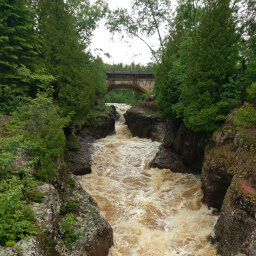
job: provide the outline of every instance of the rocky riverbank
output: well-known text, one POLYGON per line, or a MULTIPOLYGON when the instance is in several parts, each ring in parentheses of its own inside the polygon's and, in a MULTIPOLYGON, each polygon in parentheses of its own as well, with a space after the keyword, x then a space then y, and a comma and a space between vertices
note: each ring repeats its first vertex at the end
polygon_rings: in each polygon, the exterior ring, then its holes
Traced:
POLYGON ((203 202, 210 206, 220 210, 220 216, 215 227, 215 234, 212 238, 213 242, 217 244, 217 252, 221 255, 229 256, 236 255, 247 255, 251 256, 256 255, 255 239, 256 229, 256 149, 256 127, 246 128, 237 126, 233 120, 233 113, 227 117, 225 124, 213 134, 211 143, 206 147, 202 172, 202 188, 204 192, 203 202))
MULTIPOLYGON (((186 128, 182 122, 165 121, 165 133, 160 133, 163 139, 163 143, 151 164, 151 167, 165 168, 170 169, 174 172, 181 172, 201 174, 202 180, 202 188, 204 193, 203 202, 210 207, 213 207, 220 211, 220 216, 216 225, 214 235, 210 238, 217 248, 218 255, 229 256, 247 255, 252 256, 256 255, 256 248, 255 244, 256 236, 256 155, 256 128, 254 127, 249 129, 236 126, 233 120, 233 113, 227 117, 225 124, 210 137, 205 135, 195 133, 186 128)), ((164 120, 158 116, 150 115, 146 109, 137 109, 131 108, 125 115, 126 122, 131 131, 134 136, 145 137, 151 138, 152 130, 159 125, 163 126, 164 120)))
MULTIPOLYGON (((56 172, 57 174, 51 183, 42 183, 37 187, 37 191, 40 191, 40 198, 30 204, 35 214, 35 224, 38 228, 37 235, 28 238, 22 239, 12 247, 0 247, 0 256, 41 256, 45 255, 68 256, 104 256, 108 255, 109 249, 113 243, 113 232, 111 227, 107 221, 101 216, 97 203, 80 185, 76 180, 74 174, 84 174, 90 172, 91 162, 90 158, 93 151, 92 144, 95 140, 114 133, 115 129, 115 114, 111 107, 107 112, 99 113, 92 115, 80 126, 71 125, 65 129, 67 141, 67 146, 65 154, 56 163, 56 172)), ((27 158, 25 152, 20 152, 20 158, 15 161, 16 168, 26 164, 27 158)))
POLYGON ((165 120, 156 112, 143 108, 132 108, 126 112, 124 116, 127 124, 133 136, 137 136, 143 138, 150 138, 157 141, 162 142, 162 146, 152 162, 150 166, 154 168, 156 167, 162 169, 170 169, 174 172, 193 173, 200 173, 203 161, 204 149, 209 140, 209 137, 203 135, 197 134, 186 128, 182 122, 177 122, 165 120))

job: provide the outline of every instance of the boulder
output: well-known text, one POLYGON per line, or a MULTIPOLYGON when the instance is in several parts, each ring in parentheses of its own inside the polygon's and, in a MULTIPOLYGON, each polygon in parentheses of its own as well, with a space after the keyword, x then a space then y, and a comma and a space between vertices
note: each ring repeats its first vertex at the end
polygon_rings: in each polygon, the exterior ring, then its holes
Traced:
POLYGON ((176 121, 172 121, 168 120, 166 123, 166 132, 163 145, 167 148, 171 148, 182 158, 182 163, 191 167, 192 167, 192 170, 197 170, 197 174, 201 172, 202 162, 203 164, 204 149, 207 144, 209 140, 209 136, 202 134, 196 133, 187 128, 183 122, 176 121))
POLYGON ((165 133, 165 122, 163 117, 156 116, 152 114, 148 114, 147 111, 141 108, 130 108, 124 115, 125 121, 133 136, 137 136, 141 138, 150 138, 154 141, 163 142, 164 137, 165 133))
POLYGON ((30 237, 23 239, 14 245, 14 247, 17 251, 18 252, 18 256, 43 256, 41 249, 40 243, 39 242, 36 237, 30 237))
POLYGON ((60 212, 61 202, 58 192, 51 184, 45 183, 44 184, 37 186, 37 190, 44 194, 44 198, 42 203, 38 203, 34 202, 31 205, 35 213, 35 224, 40 227, 40 228, 47 236, 51 236, 51 235, 54 230, 54 228, 57 224, 58 216, 60 212))
POLYGON ((208 206, 216 208, 220 210, 227 190, 234 176, 239 176, 247 179, 248 176, 255 171, 256 165, 256 156, 255 152, 256 138, 256 129, 251 129, 250 131, 244 128, 238 128, 231 125, 229 120, 229 123, 224 124, 222 128, 214 132, 210 144, 206 147, 201 177, 202 177, 202 188, 204 192, 203 202, 207 204, 208 206))
POLYGON ((71 248, 67 249, 63 241, 59 239, 55 248, 56 251, 62 256, 107 256, 110 248, 113 244, 113 231, 110 225, 104 218, 100 216, 100 212, 97 204, 95 200, 86 192, 80 187, 73 192, 72 198, 78 202, 78 208, 76 214, 76 219, 77 223, 74 229, 75 232, 78 231, 84 234, 81 236, 73 243, 71 248))
POLYGON ((17 243, 11 248, 5 248, 0 246, 0 256, 43 256, 40 244, 36 237, 28 237, 21 240, 17 243))
POLYGON ((155 157, 151 163, 150 167, 151 166, 153 168, 165 169, 169 169, 173 172, 181 172, 185 173, 186 171, 182 162, 181 158, 178 154, 174 152, 174 150, 170 148, 166 148, 162 146, 161 146, 155 157))
POLYGON ((217 252, 219 255, 228 256, 238 255, 240 253, 244 253, 247 255, 256 255, 255 237, 256 229, 256 190, 249 181, 241 178, 233 178, 232 182, 227 192, 221 209, 221 213, 216 225, 215 228, 213 241, 217 244, 217 252))
POLYGON ((73 125, 71 125, 65 129, 66 139, 66 148, 64 156, 67 167, 73 174, 78 175, 82 175, 87 174, 91 172, 91 166, 92 162, 91 160, 91 156, 95 150, 93 146, 94 141, 100 138, 102 138, 114 133, 115 131, 115 121, 116 115, 113 108, 110 108, 110 112, 107 114, 102 114, 95 116, 92 115, 88 117, 85 123, 81 127, 77 127, 73 125))
POLYGON ((140 107, 145 109, 149 109, 154 111, 158 111, 158 109, 157 105, 155 101, 156 97, 156 95, 148 95, 144 100, 140 102, 140 107))

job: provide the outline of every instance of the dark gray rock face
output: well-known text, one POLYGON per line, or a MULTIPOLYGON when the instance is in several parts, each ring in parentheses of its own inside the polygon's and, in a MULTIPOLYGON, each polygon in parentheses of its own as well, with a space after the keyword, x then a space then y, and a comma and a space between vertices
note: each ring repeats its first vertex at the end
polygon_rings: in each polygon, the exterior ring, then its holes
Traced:
POLYGON ((140 102, 140 106, 141 108, 145 108, 155 111, 159 110, 158 109, 158 108, 155 101, 156 97, 156 95, 151 95, 147 96, 144 100, 140 102))
POLYGON ((183 122, 177 122, 168 120, 166 124, 166 132, 164 140, 164 147, 173 149, 181 157, 183 165, 184 164, 189 166, 200 174, 203 161, 204 149, 207 144, 209 140, 209 137, 205 135, 196 133, 190 130, 185 126, 183 122))
POLYGON ((125 121, 133 136, 137 136, 143 138, 150 138, 154 141, 157 141, 162 142, 164 138, 165 132, 165 123, 163 118, 161 117, 151 115, 141 108, 130 108, 124 115, 125 121))
POLYGON ((74 232, 78 231, 84 234, 78 238, 71 248, 67 250, 65 245, 63 241, 59 239, 55 248, 56 251, 62 256, 107 256, 110 248, 113 244, 113 231, 110 225, 105 219, 100 216, 100 212, 97 204, 95 200, 85 191, 77 183, 77 189, 73 192, 72 199, 78 201, 78 206, 76 215, 76 219, 77 223, 74 229, 74 232))
POLYGON ((239 253, 245 253, 245 255, 256 255, 255 237, 256 229, 256 222, 255 217, 256 211, 255 196, 256 194, 250 194, 254 189, 252 190, 251 184, 244 180, 239 178, 234 178, 228 190, 223 203, 221 210, 221 214, 219 218, 215 227, 215 236, 213 240, 217 245, 217 250, 218 254, 224 256, 228 256, 239 255, 239 253))
POLYGON ((187 128, 185 126, 182 122, 167 121, 165 122, 164 118, 147 114, 147 111, 141 108, 132 108, 126 112, 124 116, 127 124, 133 136, 136 136, 144 138, 149 138, 164 143, 151 164, 151 167, 170 169, 175 172, 191 173, 200 174, 203 161, 204 149, 209 140, 208 136, 195 133, 187 128))
POLYGON ((152 162, 150 166, 153 168, 165 169, 169 169, 173 171, 174 172, 186 172, 184 169, 184 167, 181 160, 181 157, 170 148, 166 148, 162 146, 161 146, 158 152, 152 162))
POLYGON ((115 117, 112 113, 114 108, 111 108, 111 112, 108 114, 102 114, 96 118, 92 116, 88 118, 87 122, 81 127, 77 128, 73 126, 68 127, 65 131, 66 135, 66 149, 64 158, 68 168, 73 174, 78 175, 82 175, 87 174, 91 172, 91 156, 94 152, 93 143, 96 139, 103 138, 115 132, 115 117))
POLYGON ((151 167, 157 167, 163 169, 170 169, 174 172, 189 173, 199 174, 201 172, 201 168, 203 161, 204 149, 208 141, 208 137, 204 135, 197 134, 186 128, 182 122, 169 121, 169 119, 166 123, 166 131, 163 143, 159 151, 156 156, 151 163, 151 167))

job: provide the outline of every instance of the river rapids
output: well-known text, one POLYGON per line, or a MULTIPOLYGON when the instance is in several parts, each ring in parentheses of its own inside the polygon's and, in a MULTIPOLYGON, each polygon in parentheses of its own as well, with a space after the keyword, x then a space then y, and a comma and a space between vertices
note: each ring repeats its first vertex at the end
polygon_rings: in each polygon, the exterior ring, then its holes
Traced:
MULTIPOLYGON (((124 122, 122 115, 120 119, 116 124, 116 134, 107 137, 99 140, 94 144, 96 151, 93 156, 93 165, 91 174, 83 176, 79 180, 84 189, 97 201, 102 216, 106 218, 114 230, 114 246, 110 249, 109 256, 212 256, 216 254, 215 248, 211 246, 207 239, 212 231, 217 219, 207 207, 201 203, 202 195, 200 178, 189 174, 174 173, 167 169, 163 170, 150 168, 150 163, 157 152, 160 143, 132 136, 124 122)), ((123 104, 115 104, 118 112, 122 114, 130 107, 123 104)))

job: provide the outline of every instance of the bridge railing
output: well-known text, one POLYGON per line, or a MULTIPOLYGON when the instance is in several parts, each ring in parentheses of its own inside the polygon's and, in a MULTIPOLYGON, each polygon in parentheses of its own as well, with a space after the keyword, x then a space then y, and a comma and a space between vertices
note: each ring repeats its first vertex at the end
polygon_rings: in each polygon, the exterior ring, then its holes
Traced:
POLYGON ((129 80, 146 79, 154 79, 154 75, 153 72, 145 71, 134 72, 126 71, 106 71, 106 74, 108 79, 123 80, 129 80))

